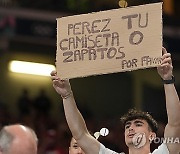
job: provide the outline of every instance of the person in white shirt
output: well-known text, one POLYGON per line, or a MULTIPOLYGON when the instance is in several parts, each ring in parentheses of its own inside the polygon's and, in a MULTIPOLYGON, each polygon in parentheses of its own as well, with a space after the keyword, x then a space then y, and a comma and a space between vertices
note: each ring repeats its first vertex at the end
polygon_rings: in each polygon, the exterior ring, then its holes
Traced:
MULTIPOLYGON (((117 153, 105 147, 89 133, 84 120, 82 116, 77 107, 70 84, 68 80, 61 80, 57 75, 56 71, 51 71, 51 78, 53 82, 53 86, 58 94, 62 96, 65 114, 67 122, 72 133, 73 137, 86 154, 117 154, 117 153)), ((139 112, 142 114, 147 116, 141 116, 133 116, 131 119, 131 112, 135 115, 136 111, 139 114, 137 110, 131 110, 123 117, 130 117, 128 118, 120 118, 124 120, 125 132, 125 141, 127 146, 129 150, 129 154, 150 154, 150 143, 156 136, 155 129, 156 131, 156 123, 150 115, 143 112, 139 112)), ((172 65, 171 54, 167 52, 165 48, 163 48, 162 51, 163 52, 162 61, 161 65, 157 67, 157 70, 164 83, 164 87, 166 100, 166 105, 168 118, 168 122, 165 128, 164 138, 180 138, 180 105, 179 98, 174 85, 173 67, 172 65)), ((173 142, 168 142, 160 145, 156 150, 151 153, 156 154, 180 154, 180 144, 176 142, 172 143, 173 142)))

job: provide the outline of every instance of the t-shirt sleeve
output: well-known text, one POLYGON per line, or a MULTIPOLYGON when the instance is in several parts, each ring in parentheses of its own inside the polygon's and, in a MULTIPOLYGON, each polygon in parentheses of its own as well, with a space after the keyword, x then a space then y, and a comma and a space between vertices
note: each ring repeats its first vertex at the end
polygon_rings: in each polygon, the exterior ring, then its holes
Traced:
POLYGON ((152 154, 169 154, 169 151, 166 144, 164 143, 162 143, 159 147, 152 152, 152 154))
POLYGON ((99 154, 125 154, 123 153, 118 153, 107 148, 102 144, 100 144, 100 149, 99 154))

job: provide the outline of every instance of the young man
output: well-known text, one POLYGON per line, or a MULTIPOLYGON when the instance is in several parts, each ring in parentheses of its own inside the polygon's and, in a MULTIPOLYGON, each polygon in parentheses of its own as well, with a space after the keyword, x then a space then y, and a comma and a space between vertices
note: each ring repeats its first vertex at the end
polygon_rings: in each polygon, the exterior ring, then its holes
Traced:
MULTIPOLYGON (((51 72, 51 77, 53 82, 53 86, 57 92, 63 98, 63 103, 66 119, 73 136, 76 140, 79 145, 84 151, 87 154, 116 154, 116 152, 110 150, 104 147, 100 142, 90 135, 88 131, 84 120, 76 105, 75 99, 74 99, 70 84, 68 80, 62 80, 57 76, 55 71, 51 72)), ((159 74, 164 82, 164 86, 166 98, 166 105, 168 117, 168 123, 165 128, 164 137, 167 138, 180 138, 180 105, 179 98, 176 91, 174 84, 173 69, 170 52, 168 54, 166 50, 167 49, 163 48, 163 52, 162 61, 161 65, 157 68, 159 74)), ((127 145, 129 149, 129 154, 150 154, 150 142, 155 136, 156 125, 153 119, 150 123, 147 117, 152 117, 148 114, 143 118, 145 116, 133 116, 133 118, 128 118, 124 121, 125 127, 125 140, 127 145)), ((159 148, 154 151, 153 154, 179 154, 180 150, 180 144, 176 142, 169 142, 161 144, 159 148)), ((126 117, 131 117, 131 110, 126 117)), ((145 115, 144 111, 141 113, 145 115)))
POLYGON ((78 144, 76 140, 72 137, 70 142, 69 153, 70 154, 85 154, 81 148, 78 144))
POLYGON ((1 131, 0 132, 0 154, 37 154, 37 137, 34 131, 30 128, 22 125, 17 124, 15 125, 11 125, 3 127, 1 131))

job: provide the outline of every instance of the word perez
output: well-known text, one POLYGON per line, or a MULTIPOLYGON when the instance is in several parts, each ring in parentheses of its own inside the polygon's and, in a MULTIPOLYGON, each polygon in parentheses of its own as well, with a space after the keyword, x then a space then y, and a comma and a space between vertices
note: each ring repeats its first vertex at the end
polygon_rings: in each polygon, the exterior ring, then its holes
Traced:
POLYGON ((85 34, 85 31, 89 33, 89 34, 93 33, 106 32, 111 30, 107 28, 109 23, 110 23, 111 19, 107 18, 107 19, 98 20, 94 20, 91 24, 90 26, 90 23, 85 21, 86 22, 80 22, 73 24, 68 24, 68 35, 74 34, 73 35, 85 34), (99 24, 103 25, 100 28, 99 24))

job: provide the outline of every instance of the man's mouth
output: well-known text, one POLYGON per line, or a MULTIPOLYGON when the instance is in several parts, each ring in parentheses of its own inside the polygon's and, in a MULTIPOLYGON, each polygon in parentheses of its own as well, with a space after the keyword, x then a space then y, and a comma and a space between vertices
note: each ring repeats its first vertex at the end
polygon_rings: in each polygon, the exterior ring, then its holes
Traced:
POLYGON ((128 136, 129 138, 133 138, 135 134, 136 133, 132 133, 128 134, 128 136))

